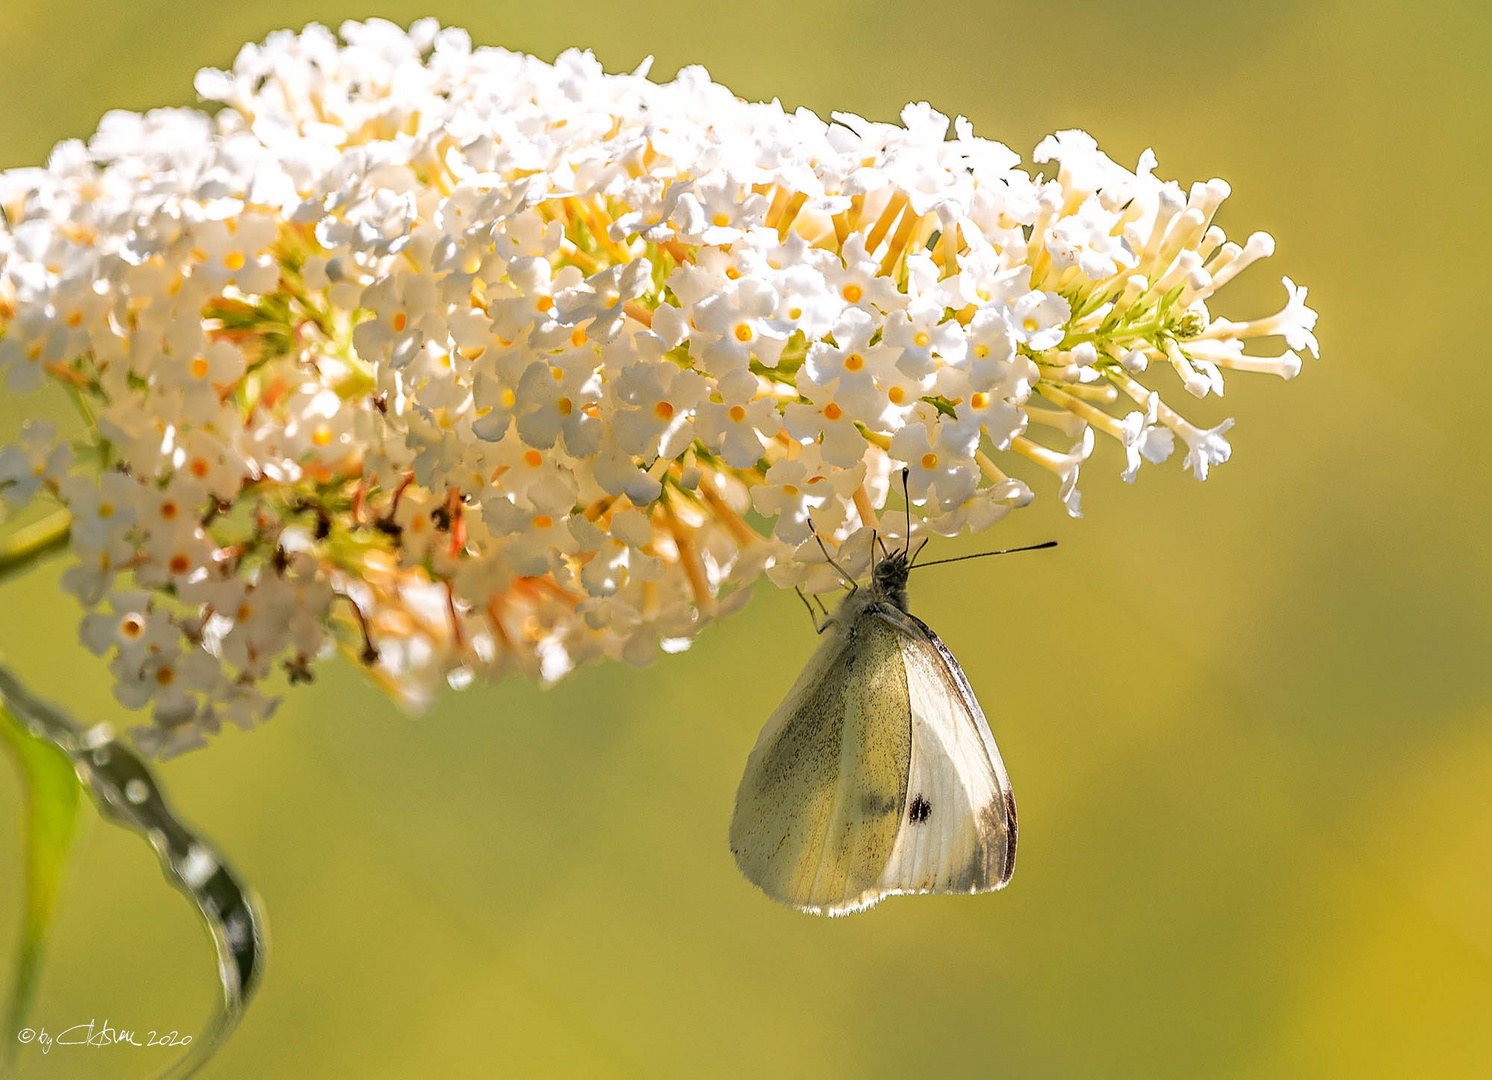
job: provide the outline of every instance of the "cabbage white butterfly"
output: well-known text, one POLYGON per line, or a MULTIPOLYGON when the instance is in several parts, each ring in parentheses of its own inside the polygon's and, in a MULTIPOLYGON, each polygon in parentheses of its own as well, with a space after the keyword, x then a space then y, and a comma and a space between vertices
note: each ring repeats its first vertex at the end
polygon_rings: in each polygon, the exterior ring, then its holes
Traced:
POLYGON ((868 584, 855 584, 818 630, 824 637, 797 681, 761 731, 739 786, 730 833, 731 849, 743 874, 773 899, 812 914, 843 915, 868 908, 887 895, 910 893, 973 893, 1003 888, 1013 873, 1017 832, 1015 804, 1009 780, 984 715, 959 664, 934 632, 909 612, 905 585, 912 565, 907 546, 876 561, 868 584))

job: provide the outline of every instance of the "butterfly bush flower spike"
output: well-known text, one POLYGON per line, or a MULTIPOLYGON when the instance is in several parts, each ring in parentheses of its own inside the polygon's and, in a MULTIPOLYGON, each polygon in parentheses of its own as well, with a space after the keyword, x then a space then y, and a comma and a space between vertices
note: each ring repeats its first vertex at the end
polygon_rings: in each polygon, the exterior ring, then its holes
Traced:
POLYGON ((601 657, 646 663, 744 602, 753 580, 824 591, 837 583, 812 532, 853 571, 864 572, 893 469, 907 467, 918 526, 946 536, 990 527, 1045 488, 1078 515, 1080 472, 1102 460, 1128 479, 1179 450, 1198 479, 1229 457, 1228 424, 1194 425, 1181 403, 1222 393, 1230 369, 1293 377, 1317 347, 1305 291, 1286 278, 1283 310, 1248 322, 1213 316, 1216 291, 1274 247, 1262 232, 1233 243, 1213 220, 1229 186, 1160 181, 1148 150, 1133 172, 1108 159, 1083 132, 1059 132, 1035 148, 1036 176, 1010 151, 922 104, 907 107, 897 125, 742 101, 694 67, 665 83, 605 73, 589 53, 566 52, 553 63, 472 43, 461 30, 371 22, 276 35, 196 79, 200 96, 221 109, 110 113, 90 141, 59 144, 46 166, 0 174, 0 374, 10 395, 60 383, 90 418, 86 438, 72 446, 38 423, 0 451, 0 493, 11 504, 55 498, 74 514, 66 588, 84 604, 83 641, 107 660, 120 701, 153 717, 136 737, 163 754, 198 745, 225 720, 250 727, 274 709, 268 678, 308 679, 326 652, 342 645, 403 700, 420 702, 436 683, 515 673, 548 682, 601 657), (1254 339, 1283 339, 1275 356, 1254 339))

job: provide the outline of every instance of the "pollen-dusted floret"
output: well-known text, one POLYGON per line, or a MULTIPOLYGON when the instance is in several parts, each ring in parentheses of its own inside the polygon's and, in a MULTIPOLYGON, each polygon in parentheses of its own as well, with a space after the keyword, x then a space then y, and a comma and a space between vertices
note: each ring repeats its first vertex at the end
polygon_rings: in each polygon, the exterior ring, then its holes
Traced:
POLYGON ((600 657, 640 662, 686 646, 707 620, 740 606, 753 579, 824 590, 836 581, 813 532, 851 568, 863 568, 894 469, 906 466, 919 527, 945 535, 993 526, 1033 493, 1003 469, 1022 458, 1055 475, 1055 494, 1077 515, 1079 473, 1101 438, 1126 481, 1180 445, 1198 478, 1229 457, 1228 424, 1193 425, 1163 399, 1221 394, 1226 369, 1294 375, 1317 346, 1305 291, 1286 278, 1287 304, 1276 316, 1240 323, 1210 314, 1215 290, 1274 247, 1265 233, 1233 244, 1213 221, 1228 185, 1161 182, 1148 150, 1131 172, 1073 130, 1043 140, 1034 157, 1054 175, 1032 177, 1013 153, 919 103, 896 126, 741 101, 693 67, 666 83, 604 73, 591 55, 571 50, 549 65, 421 20, 406 31, 378 20, 274 35, 196 83, 218 112, 110 113, 92 140, 58 145, 46 167, 0 173, 0 375, 13 393, 63 382, 86 408, 93 446, 76 458, 42 425, 0 452, 0 495, 17 504, 42 491, 71 508, 76 563, 63 582, 85 604, 84 640, 109 659, 121 702, 154 711, 142 741, 167 753, 197 744, 225 718, 250 725, 273 710, 260 685, 278 670, 301 682, 335 640, 405 700, 419 701, 442 675, 455 684, 515 672, 547 682, 600 657), (1243 351, 1264 335, 1283 339, 1283 355, 1243 351))

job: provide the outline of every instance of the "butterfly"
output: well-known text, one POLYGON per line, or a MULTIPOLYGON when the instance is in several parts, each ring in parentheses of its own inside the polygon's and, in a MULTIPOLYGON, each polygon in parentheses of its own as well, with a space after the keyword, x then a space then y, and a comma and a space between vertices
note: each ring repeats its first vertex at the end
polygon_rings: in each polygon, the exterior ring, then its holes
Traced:
POLYGON ((773 899, 812 914, 842 915, 866 909, 888 895, 912 893, 975 893, 1003 888, 1015 868, 1017 817, 1011 785, 989 725, 958 662, 934 632, 908 610, 906 585, 912 564, 907 547, 878 559, 867 584, 851 583, 850 591, 818 629, 823 638, 801 675, 761 731, 741 779, 730 831, 730 847, 743 874, 773 899))

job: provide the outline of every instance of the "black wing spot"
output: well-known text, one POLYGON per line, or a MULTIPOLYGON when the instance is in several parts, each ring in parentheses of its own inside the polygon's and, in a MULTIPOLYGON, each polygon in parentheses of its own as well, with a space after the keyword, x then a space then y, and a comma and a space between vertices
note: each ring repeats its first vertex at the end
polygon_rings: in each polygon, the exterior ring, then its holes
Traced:
POLYGON ((914 798, 909 807, 909 820, 913 823, 921 823, 928 820, 932 808, 930 803, 919 793, 914 798))

